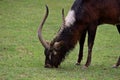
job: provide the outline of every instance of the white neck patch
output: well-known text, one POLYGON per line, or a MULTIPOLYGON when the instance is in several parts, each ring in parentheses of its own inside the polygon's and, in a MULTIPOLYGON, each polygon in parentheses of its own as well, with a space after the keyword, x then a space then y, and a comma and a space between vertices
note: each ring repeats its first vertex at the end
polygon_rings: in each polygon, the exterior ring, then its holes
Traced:
POLYGON ((69 27, 69 26, 73 25, 76 20, 75 19, 75 14, 74 10, 70 10, 67 15, 65 19, 65 25, 69 27))

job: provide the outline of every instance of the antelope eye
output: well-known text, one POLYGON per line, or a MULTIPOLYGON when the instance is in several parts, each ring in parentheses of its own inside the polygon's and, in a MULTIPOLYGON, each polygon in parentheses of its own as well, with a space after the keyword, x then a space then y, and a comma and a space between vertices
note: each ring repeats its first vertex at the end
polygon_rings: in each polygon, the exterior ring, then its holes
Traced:
POLYGON ((54 51, 58 52, 58 49, 54 48, 54 51))
POLYGON ((49 50, 50 53, 54 52, 52 51, 54 50, 49 50))

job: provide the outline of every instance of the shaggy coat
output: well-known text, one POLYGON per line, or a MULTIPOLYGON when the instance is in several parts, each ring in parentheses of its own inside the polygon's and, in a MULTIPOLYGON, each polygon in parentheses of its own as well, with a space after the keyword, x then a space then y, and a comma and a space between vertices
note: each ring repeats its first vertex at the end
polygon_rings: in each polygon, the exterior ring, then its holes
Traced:
MULTIPOLYGON (((95 37, 97 28, 98 25, 106 23, 107 24, 117 25, 117 28, 120 33, 120 0, 75 0, 75 1, 72 6, 67 15, 64 21, 61 30, 57 33, 60 33, 49 43, 45 42, 41 37, 40 30, 42 29, 38 29, 38 36, 41 42, 45 48, 45 54, 46 58, 45 63, 45 67, 58 67, 65 57, 69 51, 73 49, 78 41, 82 44, 79 45, 81 45, 78 59, 78 63, 79 65, 82 59, 83 52, 83 48, 86 32, 88 32, 88 57, 86 62, 85 67, 87 67, 90 65, 91 61, 92 49, 94 42, 95 37)), ((48 14, 47 14, 42 23, 40 27, 42 27, 46 19, 48 14)), ((48 13, 48 7, 46 7, 47 11, 48 13)), ((118 66, 120 65, 115 65, 118 66)))

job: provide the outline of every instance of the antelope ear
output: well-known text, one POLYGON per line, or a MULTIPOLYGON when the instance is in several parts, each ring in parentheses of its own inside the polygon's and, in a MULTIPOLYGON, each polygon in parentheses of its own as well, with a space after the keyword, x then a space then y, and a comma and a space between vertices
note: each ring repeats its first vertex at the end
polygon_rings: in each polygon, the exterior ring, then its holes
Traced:
POLYGON ((54 48, 58 50, 59 49, 61 48, 64 43, 63 41, 58 41, 60 42, 55 42, 54 44, 54 48))
POLYGON ((46 42, 49 46, 50 44, 50 42, 46 40, 46 42))

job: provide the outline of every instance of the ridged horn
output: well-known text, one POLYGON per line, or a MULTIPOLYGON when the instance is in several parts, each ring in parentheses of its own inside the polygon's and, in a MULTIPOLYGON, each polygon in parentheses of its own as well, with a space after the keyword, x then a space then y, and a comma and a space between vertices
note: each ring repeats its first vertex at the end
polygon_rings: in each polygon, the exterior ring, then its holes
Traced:
POLYGON ((40 24, 39 28, 38 29, 38 37, 40 41, 44 48, 49 49, 50 47, 51 46, 47 44, 47 43, 42 36, 42 29, 45 22, 48 16, 49 12, 48 6, 46 4, 46 12, 44 17, 41 23, 40 24))
POLYGON ((64 7, 62 10, 62 17, 63 23, 62 25, 64 28, 65 24, 65 20, 64 11, 64 7))

